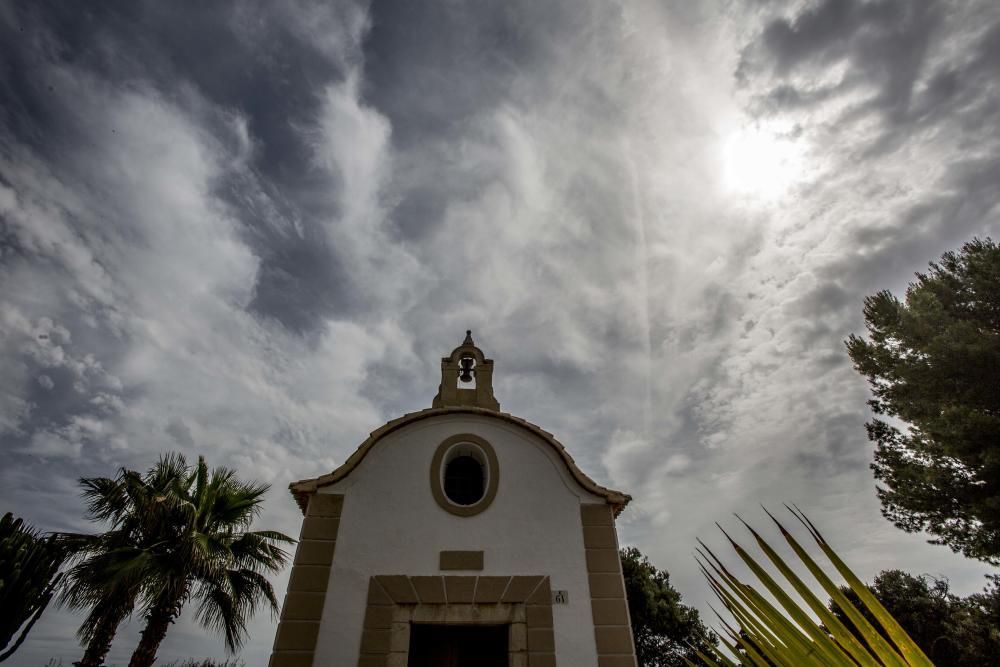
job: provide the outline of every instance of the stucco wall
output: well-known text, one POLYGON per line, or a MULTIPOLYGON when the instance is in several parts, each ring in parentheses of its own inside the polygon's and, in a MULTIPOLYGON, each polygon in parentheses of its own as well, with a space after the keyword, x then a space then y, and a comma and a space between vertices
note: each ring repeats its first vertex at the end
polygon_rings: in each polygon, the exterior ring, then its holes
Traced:
POLYGON ((597 659, 579 504, 605 502, 581 488, 571 477, 557 454, 530 432, 510 424, 474 415, 455 415, 417 422, 381 439, 350 477, 318 491, 345 495, 329 585, 313 664, 317 667, 357 665, 370 575, 439 575, 439 553, 443 550, 484 550, 486 563, 480 575, 550 575, 552 588, 568 590, 569 603, 553 605, 555 648, 559 664, 576 667, 596 667, 597 659), (431 460, 439 443, 457 433, 472 433, 490 441, 496 452, 500 467, 498 492, 491 506, 477 516, 461 517, 446 513, 434 500, 429 483, 431 460))

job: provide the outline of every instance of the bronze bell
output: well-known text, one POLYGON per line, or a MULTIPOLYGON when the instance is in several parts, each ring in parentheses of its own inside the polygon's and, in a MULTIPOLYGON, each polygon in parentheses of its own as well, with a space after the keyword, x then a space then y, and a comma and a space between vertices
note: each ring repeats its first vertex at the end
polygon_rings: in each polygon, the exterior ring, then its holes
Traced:
POLYGON ((461 373, 459 377, 460 381, 467 383, 471 382, 473 379, 473 374, 474 358, 470 356, 462 357, 460 361, 461 367, 461 373))

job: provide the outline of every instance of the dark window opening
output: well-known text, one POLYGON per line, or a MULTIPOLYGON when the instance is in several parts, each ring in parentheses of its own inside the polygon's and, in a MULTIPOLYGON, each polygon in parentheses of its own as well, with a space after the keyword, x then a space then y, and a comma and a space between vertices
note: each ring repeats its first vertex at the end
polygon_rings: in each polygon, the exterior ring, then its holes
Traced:
POLYGON ((483 467, 474 457, 466 455, 461 455, 451 460, 446 466, 444 478, 444 490, 447 497, 453 502, 459 505, 471 506, 483 498, 484 490, 483 467))

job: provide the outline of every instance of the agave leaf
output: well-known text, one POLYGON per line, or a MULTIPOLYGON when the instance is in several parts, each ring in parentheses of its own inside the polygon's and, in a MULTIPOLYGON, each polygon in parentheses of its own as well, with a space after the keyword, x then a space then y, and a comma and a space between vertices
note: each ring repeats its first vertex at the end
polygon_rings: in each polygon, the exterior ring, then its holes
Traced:
MULTIPOLYGON (((739 651, 736 645, 732 643, 721 633, 719 633, 719 641, 729 650, 732 655, 738 656, 740 655, 739 651)), ((741 660, 739 664, 742 665, 745 663, 741 660)), ((719 657, 723 657, 721 653, 718 653, 719 657)))
POLYGON ((790 616, 796 625, 806 633, 815 644, 815 648, 819 651, 824 663, 835 667, 842 664, 847 656, 814 621, 755 560, 752 556, 748 553, 723 530, 724 534, 740 557, 747 565, 758 579, 775 598, 790 616))
MULTIPOLYGON (((797 659, 804 659, 815 651, 811 641, 803 635, 799 628, 789 621, 785 615, 752 587, 741 583, 727 571, 725 575, 731 578, 728 582, 730 589, 734 592, 748 605, 753 609, 755 615, 764 623, 769 624, 773 631, 779 635, 783 641, 795 655, 797 659)), ((827 664, 822 661, 818 664, 827 664)), ((727 600, 723 599, 724 605, 727 600)))
POLYGON ((765 635, 760 630, 762 625, 755 615, 760 614, 760 610, 752 610, 744 608, 742 604, 720 585, 712 580, 710 575, 702 568, 703 572, 708 577, 714 591, 726 607, 737 619, 748 634, 752 634, 759 643, 777 647, 780 643, 783 652, 789 652, 782 642, 772 633, 765 635))
POLYGON ((739 632, 733 629, 723 620, 722 622, 726 627, 732 638, 743 648, 745 653, 757 667, 770 667, 767 659, 759 653, 754 645, 744 639, 739 632))
MULTIPOLYGON (((703 574, 716 595, 738 624, 738 629, 733 627, 713 608, 724 629, 719 635, 720 641, 743 666, 768 667, 772 664, 801 667, 934 667, 928 659, 867 588, 837 555, 804 514, 789 506, 789 510, 800 521, 861 601, 861 608, 869 609, 891 638, 887 641, 848 599, 840 589, 772 514, 768 514, 798 557, 824 590, 855 625, 865 643, 832 613, 761 535, 740 518, 764 553, 785 579, 785 583, 779 583, 746 550, 719 527, 737 554, 777 603, 773 603, 754 587, 740 581, 700 539, 696 559, 703 574), (805 606, 793 599, 787 590, 789 586, 803 599, 805 606)), ((735 662, 718 651, 711 657, 695 650, 700 660, 710 667, 735 667, 735 662)))
MULTIPOLYGON (((776 610, 751 587, 743 585, 728 572, 723 573, 713 564, 709 565, 719 576, 724 578, 728 587, 718 580, 706 570, 704 564, 699 561, 702 570, 716 594, 728 609, 745 607, 747 612, 757 618, 768 619, 776 610)), ((794 630, 794 626, 785 619, 781 614, 777 613, 774 619, 775 622, 784 625, 787 630, 794 630)))
POLYGON ((778 664, 813 665, 820 667, 830 665, 829 659, 817 652, 816 643, 811 641, 793 624, 789 623, 779 610, 771 606, 766 611, 762 611, 760 617, 756 622, 748 618, 745 624, 741 619, 741 624, 745 632, 754 639, 759 646, 766 651, 766 635, 762 634, 759 628, 764 627, 770 624, 775 629, 781 640, 776 644, 782 647, 779 651, 785 655, 778 656, 768 656, 778 664))
MULTIPOLYGON (((753 609, 752 615, 758 617, 757 625, 769 625, 774 636, 779 636, 787 655, 785 660, 774 660, 779 664, 806 665, 817 665, 821 667, 827 663, 816 656, 815 646, 777 609, 751 587, 743 586, 747 590, 739 592, 753 609), (759 603, 754 603, 755 598, 759 603)), ((733 596, 718 584, 713 584, 716 593, 734 616, 740 617, 736 610, 743 608, 733 596)), ((741 624, 748 635, 754 635, 752 628, 748 629, 741 620, 741 624)), ((755 641, 764 639, 755 636, 755 641)))
POLYGON ((838 586, 834 583, 781 523, 773 519, 785 539, 803 563, 820 584, 824 590, 838 606, 848 617, 852 623, 861 633, 871 650, 880 661, 889 667, 909 667, 908 663, 904 657, 900 655, 894 646, 887 641, 855 607, 846 597, 838 586))
MULTIPOLYGON (((806 585, 764 539, 748 524, 742 518, 737 517, 752 534, 758 545, 784 577, 819 618, 820 622, 827 628, 837 641, 840 646, 857 662, 864 667, 881 667, 881 663, 875 660, 868 651, 843 624, 812 592, 806 585)), ((772 515, 765 508, 764 511, 777 523, 772 515)))
MULTIPOLYGON (((703 663, 709 667, 722 667, 719 663, 706 655, 701 651, 695 648, 695 653, 703 663)), ((697 666, 686 658, 682 658, 688 667, 695 667, 697 666)), ((724 663, 725 667, 736 667, 735 664, 727 661, 728 662, 724 663)), ((717 655, 717 657, 723 657, 717 655)))
POLYGON ((702 652, 701 650, 696 647, 692 647, 693 650, 700 659, 711 667, 739 667, 739 665, 724 654, 713 649, 711 649, 711 657, 702 652))
POLYGON ((807 517, 796 507, 792 512, 808 530, 821 549, 827 556, 837 570, 871 613, 876 617, 909 664, 915 667, 934 667, 929 659, 865 585, 838 556, 807 517))
POLYGON ((794 653, 786 648, 782 642, 774 640, 772 635, 764 629, 760 622, 751 615, 745 614, 730 607, 730 611, 738 621, 744 633, 765 656, 770 661, 776 664, 790 663, 802 664, 794 653))
POLYGON ((725 666, 726 667, 739 667, 739 663, 733 661, 723 654, 719 653, 717 657, 718 657, 725 666))
POLYGON ((751 652, 746 645, 746 643, 741 638, 738 631, 734 630, 716 610, 709 606, 719 619, 731 639, 733 644, 726 640, 724 636, 720 632, 720 639, 731 652, 737 656, 741 656, 737 646, 742 646, 753 664, 759 667, 769 667, 765 661, 761 662, 762 658, 758 655, 756 659, 753 657, 755 652, 751 652))

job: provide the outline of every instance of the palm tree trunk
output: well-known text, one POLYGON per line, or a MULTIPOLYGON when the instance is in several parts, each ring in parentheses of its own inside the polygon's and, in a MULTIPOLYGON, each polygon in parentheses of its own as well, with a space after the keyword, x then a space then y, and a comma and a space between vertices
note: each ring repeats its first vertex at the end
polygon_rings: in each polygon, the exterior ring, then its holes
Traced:
POLYGON ((109 611, 97 624, 81 661, 73 664, 77 667, 102 667, 109 651, 118 628, 128 613, 127 607, 113 612, 109 611))
POLYGON ((142 633, 140 641, 131 658, 128 667, 152 667, 160 644, 164 638, 168 629, 180 612, 184 595, 184 593, 175 598, 162 601, 155 605, 147 615, 147 624, 142 633))

